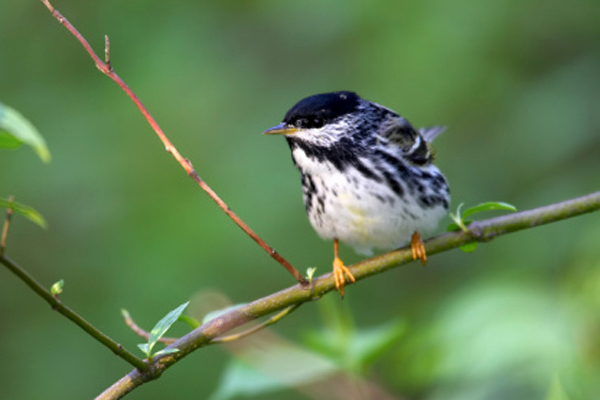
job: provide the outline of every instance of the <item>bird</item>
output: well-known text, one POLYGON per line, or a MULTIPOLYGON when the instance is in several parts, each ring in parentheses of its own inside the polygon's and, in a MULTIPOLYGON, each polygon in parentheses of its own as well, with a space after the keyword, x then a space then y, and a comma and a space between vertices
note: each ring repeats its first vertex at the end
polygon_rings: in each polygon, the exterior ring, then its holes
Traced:
POLYGON ((411 243, 412 258, 426 264, 427 256, 421 235, 433 232, 441 219, 447 214, 450 200, 450 192, 447 180, 433 163, 434 155, 431 142, 446 129, 438 126, 416 130, 405 118, 385 106, 363 99, 353 91, 337 91, 309 96, 296 103, 285 115, 281 123, 263 132, 268 135, 284 135, 291 150, 293 163, 300 173, 305 208, 311 225, 322 239, 333 240, 334 248, 333 272, 335 287, 343 298, 346 279, 354 283, 356 278, 339 257, 339 241, 347 244, 360 254, 371 256, 374 249, 391 250, 411 243))

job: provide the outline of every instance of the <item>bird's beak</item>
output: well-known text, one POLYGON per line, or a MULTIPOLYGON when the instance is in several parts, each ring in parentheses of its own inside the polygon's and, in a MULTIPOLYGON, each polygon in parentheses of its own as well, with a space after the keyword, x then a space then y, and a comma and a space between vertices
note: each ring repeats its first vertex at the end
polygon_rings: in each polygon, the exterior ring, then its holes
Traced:
POLYGON ((263 134, 280 134, 287 135, 292 134, 298 131, 299 129, 295 127, 289 125, 285 123, 281 123, 281 124, 275 126, 263 132, 263 134))

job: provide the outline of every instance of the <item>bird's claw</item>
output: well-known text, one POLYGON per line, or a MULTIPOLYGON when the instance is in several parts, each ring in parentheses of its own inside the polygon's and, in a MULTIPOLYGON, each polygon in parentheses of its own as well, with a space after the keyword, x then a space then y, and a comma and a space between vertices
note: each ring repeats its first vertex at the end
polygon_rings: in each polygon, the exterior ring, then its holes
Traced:
POLYGON ((354 283, 356 281, 355 278, 349 269, 344 264, 340 258, 336 257, 335 256, 333 264, 333 272, 335 285, 336 289, 340 292, 342 299, 344 295, 344 287, 346 279, 345 274, 350 281, 354 283))
POLYGON ((415 231, 412 236, 411 243, 411 248, 412 256, 414 260, 420 259, 423 266, 425 266, 427 261, 427 257, 425 248, 423 242, 419 233, 415 231))

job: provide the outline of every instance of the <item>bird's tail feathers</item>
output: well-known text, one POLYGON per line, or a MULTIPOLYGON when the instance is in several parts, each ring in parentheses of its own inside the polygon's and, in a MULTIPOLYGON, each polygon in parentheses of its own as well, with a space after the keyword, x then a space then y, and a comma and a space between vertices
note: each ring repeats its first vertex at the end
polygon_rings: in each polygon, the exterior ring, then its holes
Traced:
POLYGON ((420 127, 419 132, 424 138, 427 142, 433 142, 434 139, 446 130, 446 127, 442 126, 431 126, 433 127, 421 128, 420 127))

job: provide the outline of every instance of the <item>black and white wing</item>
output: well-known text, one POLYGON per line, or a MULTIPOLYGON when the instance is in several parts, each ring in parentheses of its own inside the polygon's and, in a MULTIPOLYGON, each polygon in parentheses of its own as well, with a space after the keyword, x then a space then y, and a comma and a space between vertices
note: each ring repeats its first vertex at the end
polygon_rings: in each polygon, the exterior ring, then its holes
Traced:
POLYGON ((429 128, 422 128, 417 131, 413 127, 404 117, 396 116, 387 121, 383 126, 380 136, 386 139, 389 146, 398 147, 406 160, 413 164, 421 166, 430 163, 433 159, 433 153, 431 149, 430 144, 435 138, 445 130, 445 128, 437 126, 429 128))

